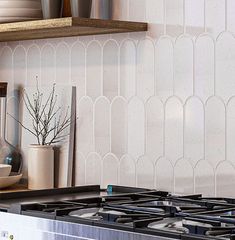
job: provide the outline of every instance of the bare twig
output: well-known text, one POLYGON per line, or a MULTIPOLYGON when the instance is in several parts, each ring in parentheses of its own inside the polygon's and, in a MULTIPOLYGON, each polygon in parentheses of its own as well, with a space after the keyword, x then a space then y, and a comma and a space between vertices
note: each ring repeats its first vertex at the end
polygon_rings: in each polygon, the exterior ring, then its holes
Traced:
POLYGON ((53 86, 52 90, 46 100, 44 102, 43 99, 44 95, 40 91, 38 83, 38 79, 36 78, 37 82, 36 93, 32 94, 32 100, 24 89, 23 94, 23 101, 29 114, 32 118, 32 129, 28 128, 13 116, 8 113, 9 117, 10 116, 22 126, 26 130, 36 137, 37 141, 39 145, 49 145, 57 143, 62 141, 70 134, 63 134, 66 129, 73 123, 74 116, 70 116, 69 111, 69 106, 64 114, 62 114, 63 111, 61 107, 56 108, 57 99, 57 95, 55 95, 55 83, 53 86))
POLYGON ((13 116, 11 115, 12 114, 6 113, 10 116, 17 122, 26 130, 28 131, 36 137, 38 136, 33 132, 33 131, 26 127, 18 120, 13 116))

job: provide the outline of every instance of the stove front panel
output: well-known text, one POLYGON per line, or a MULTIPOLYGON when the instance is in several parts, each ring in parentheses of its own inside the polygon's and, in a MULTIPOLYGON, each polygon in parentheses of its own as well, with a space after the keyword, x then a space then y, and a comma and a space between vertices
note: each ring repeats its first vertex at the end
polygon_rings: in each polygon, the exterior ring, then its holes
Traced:
POLYGON ((122 231, 110 229, 78 224, 64 222, 39 218, 20 215, 6 213, 0 212, 0 240, 66 240, 130 240, 172 240, 172 238, 168 238, 156 236, 152 236, 148 235, 131 232, 122 231))

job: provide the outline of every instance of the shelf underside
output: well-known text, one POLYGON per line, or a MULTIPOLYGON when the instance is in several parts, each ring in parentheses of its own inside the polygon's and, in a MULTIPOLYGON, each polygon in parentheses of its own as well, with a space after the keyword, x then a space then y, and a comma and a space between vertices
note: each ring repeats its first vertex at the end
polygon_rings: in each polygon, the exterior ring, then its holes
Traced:
POLYGON ((114 20, 109 20, 78 18, 59 18, 57 19, 41 20, 22 22, 12 23, 0 24, 0 42, 27 40, 39 39, 50 38, 67 37, 76 36, 95 35, 104 34, 121 33, 132 32, 138 32, 147 31, 147 23, 139 22, 118 21, 114 20))

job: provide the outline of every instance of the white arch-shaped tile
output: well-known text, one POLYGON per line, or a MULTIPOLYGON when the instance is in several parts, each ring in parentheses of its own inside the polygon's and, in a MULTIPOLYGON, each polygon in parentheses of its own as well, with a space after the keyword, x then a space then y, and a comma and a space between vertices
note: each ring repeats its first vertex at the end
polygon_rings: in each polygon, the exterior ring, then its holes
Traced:
POLYGON ((194 45, 193 40, 189 37, 184 35, 180 35, 182 36, 178 37, 175 43, 174 50, 174 94, 179 97, 184 101, 188 98, 188 97, 193 95, 193 91, 194 81, 193 77, 194 55, 194 45))
POLYGON ((53 45, 51 44, 46 43, 41 49, 41 82, 44 83, 51 83, 51 84, 55 83, 55 71, 56 73, 55 64, 56 60, 55 55, 55 49, 53 45))
POLYGON ((173 192, 174 190, 174 174, 173 167, 170 161, 164 157, 162 157, 158 159, 155 165, 155 187, 157 190, 161 190, 173 192))
POLYGON ((208 34, 202 34, 196 39, 195 46, 195 95, 199 97, 205 102, 210 96, 214 95, 215 89, 215 40, 208 34))
POLYGON ((118 159, 114 154, 110 153, 109 153, 105 155, 103 159, 102 170, 102 187, 106 188, 108 186, 106 185, 112 184, 117 185, 118 183, 118 169, 119 163, 118 159))
POLYGON ((132 97, 128 104, 128 154, 132 155, 136 159, 140 156, 144 154, 145 148, 145 113, 144 104, 143 102, 140 98, 136 97, 132 97))
POLYGON ((235 31, 234 15, 235 6, 235 2, 232 0, 227 0, 227 7, 226 12, 227 10, 226 14, 227 12, 227 30, 234 33, 235 31))
POLYGON ((94 129, 93 120, 94 118, 93 113, 93 103, 91 98, 89 97, 82 97, 77 106, 78 117, 77 124, 77 145, 78 151, 82 152, 85 156, 90 152, 94 151, 94 134, 93 127, 94 129))
POLYGON ((183 0, 166 0, 165 3, 165 9, 166 33, 171 36, 176 37, 174 36, 179 36, 183 31, 184 18, 183 7, 183 0))
POLYGON ((148 38, 145 39, 141 40, 140 40, 137 46, 137 57, 136 82, 137 96, 138 96, 145 101, 150 97, 154 95, 155 91, 154 92, 155 86, 155 53, 154 55, 155 50, 153 41, 148 38))
POLYGON ((26 75, 27 77, 26 70, 26 50, 22 45, 18 45, 14 50, 12 58, 13 58, 13 64, 12 62, 13 72, 13 76, 14 88, 17 89, 24 87, 26 84, 26 75))
POLYGON ((120 157, 126 153, 127 153, 128 141, 128 104, 126 100, 122 97, 117 97, 115 98, 114 98, 111 104, 111 152, 113 153, 120 158, 120 157))
POLYGON ((125 186, 130 186, 135 187, 136 185, 136 168, 135 161, 131 156, 126 154, 127 155, 122 156, 120 160, 119 169, 119 184, 125 186))
POLYGON ((146 19, 149 23, 153 23, 158 24, 158 27, 160 27, 160 23, 162 26, 164 23, 164 1, 163 1, 150 0, 146 1, 146 19))
POLYGON ((8 142, 12 144, 14 146, 20 147, 20 133, 21 133, 19 124, 14 120, 16 119, 20 119, 19 104, 19 100, 16 95, 11 97, 9 97, 7 101, 7 107, 6 126, 6 135, 5 135, 8 142))
POLYGON ((170 97, 165 104, 165 154, 166 158, 171 160, 172 162, 176 162, 175 161, 183 156, 183 105, 179 98, 175 97, 170 97))
POLYGON ((8 46, 3 46, 0 53, 0 71, 1 81, 8 82, 8 93, 10 93, 10 95, 14 95, 14 91, 13 74, 13 58, 12 49, 8 46))
POLYGON ((81 152, 77 151, 75 153, 75 167, 74 165, 75 173, 75 186, 81 185, 85 185, 86 175, 85 176, 86 168, 86 159, 85 157, 81 152))
POLYGON ((169 97, 173 95, 174 81, 174 55, 173 57, 174 51, 174 44, 171 38, 164 36, 166 37, 162 37, 157 41, 156 46, 156 62, 155 66, 156 72, 156 94, 164 101, 169 97))
POLYGON ((92 153, 89 153, 86 159, 85 172, 86 180, 86 184, 100 184, 101 182, 101 176, 102 162, 101 158, 99 154, 94 152, 90 152, 92 153))
POLYGON ((137 187, 140 187, 153 189, 154 187, 154 165, 152 161, 145 155, 139 158, 136 164, 136 183, 137 187))
POLYGON ((111 143, 110 138, 111 133, 110 126, 110 104, 109 100, 105 97, 100 97, 95 101, 94 110, 94 132, 95 140, 94 138, 95 144, 95 151, 101 155, 102 156, 103 156, 109 152, 110 152, 110 141, 111 143))
POLYGON ((235 133, 235 123, 234 125, 235 117, 235 97, 233 97, 228 101, 227 108, 227 115, 226 134, 226 148, 227 152, 226 154, 227 160, 228 160, 233 163, 235 163, 235 145, 234 141, 235 133))
POLYGON ((199 160, 201 161, 198 161, 194 168, 195 184, 195 193, 199 193, 204 195, 203 196, 215 197, 215 173, 212 165, 208 162, 204 160, 199 160))
POLYGON ((84 44, 79 41, 77 41, 72 45, 71 50, 71 83, 76 86, 77 96, 76 96, 78 100, 82 97, 86 95, 86 50, 84 44))
POLYGON ((176 163, 174 167, 174 181, 175 185, 174 188, 174 192, 179 193, 186 194, 184 193, 189 193, 189 194, 194 192, 194 178, 192 165, 190 163, 187 159, 181 158, 176 163))
POLYGON ((70 50, 68 44, 67 44, 64 42, 60 42, 56 47, 56 83, 60 84, 64 84, 64 83, 67 78, 67 83, 71 83, 70 74, 70 50))
POLYGON ((164 109, 162 101, 157 97, 155 96, 150 98, 147 102, 145 106, 146 110, 146 154, 153 160, 157 159, 161 156, 163 155, 164 130, 164 109))
POLYGON ((235 179, 235 170, 233 165, 228 161, 223 161, 219 163, 216 168, 216 196, 221 197, 234 197, 235 195, 234 189, 235 179))
POLYGON ((195 164, 198 160, 204 158, 205 153, 204 152, 204 125, 205 121, 204 110, 204 106, 202 102, 199 98, 195 97, 192 97, 187 100, 185 105, 184 108, 184 157, 188 159, 189 159, 190 162, 195 164))
POLYGON ((118 69, 119 61, 119 47, 116 41, 114 40, 109 40, 104 44, 103 49, 103 95, 107 97, 110 101, 116 96, 119 94, 119 67, 118 69))
POLYGON ((235 72, 234 66, 235 62, 235 39, 234 37, 231 33, 225 32, 218 37, 216 45, 216 93, 226 101, 231 97, 234 96, 235 89, 234 82, 232 76, 234 76, 235 72))
POLYGON ((192 0, 188 0, 184 2, 185 12, 185 22, 186 32, 191 35, 194 36, 196 36, 203 32, 204 32, 204 20, 205 22, 204 15, 204 0, 195 0, 197 1, 192 0))
POLYGON ((40 48, 35 44, 33 44, 28 48, 26 58, 27 67, 26 65, 27 72, 26 83, 27 86, 35 86, 36 84, 36 77, 38 77, 38 81, 40 82, 41 78, 41 66, 40 62, 41 54, 40 48))
POLYGON ((215 166, 218 162, 225 159, 225 124, 226 126, 225 119, 225 106, 221 98, 217 97, 210 97, 206 103, 205 108, 205 159, 215 166))
POLYGON ((221 32, 225 30, 225 18, 226 8, 225 10, 226 5, 225 0, 206 0, 205 3, 205 12, 206 20, 205 18, 206 30, 209 32, 215 37, 221 32))
POLYGON ((26 41, 19 41, 19 45, 25 48, 26 51, 28 51, 28 48, 32 46, 34 43, 35 45, 35 40, 28 40, 26 41))
POLYGON ((103 94, 103 90, 102 75, 103 77, 102 68, 102 48, 101 44, 97 41, 94 40, 88 43, 86 50, 86 94, 92 98, 93 100, 102 95, 103 94))
POLYGON ((134 96, 136 92, 136 59, 137 49, 134 41, 130 39, 127 39, 121 44, 120 49, 120 95, 126 98, 127 100, 134 96))
POLYGON ((39 47, 41 49, 48 43, 47 39, 37 39, 35 42, 39 47))

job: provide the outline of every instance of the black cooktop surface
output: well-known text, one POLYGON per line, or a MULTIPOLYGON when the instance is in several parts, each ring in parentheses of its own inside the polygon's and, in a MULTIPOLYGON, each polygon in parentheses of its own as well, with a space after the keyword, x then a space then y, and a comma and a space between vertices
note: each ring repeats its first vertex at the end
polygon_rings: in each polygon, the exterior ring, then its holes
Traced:
POLYGON ((60 189, 2 194, 0 196, 0 211, 36 217, 90 225, 122 230, 162 236, 177 239, 226 239, 235 240, 235 199, 227 198, 203 198, 200 194, 183 196, 179 196, 173 195, 167 192, 137 188, 133 188, 109 185, 107 190, 101 190, 99 186, 88 186, 60 189))

